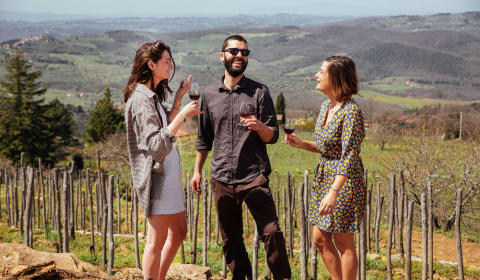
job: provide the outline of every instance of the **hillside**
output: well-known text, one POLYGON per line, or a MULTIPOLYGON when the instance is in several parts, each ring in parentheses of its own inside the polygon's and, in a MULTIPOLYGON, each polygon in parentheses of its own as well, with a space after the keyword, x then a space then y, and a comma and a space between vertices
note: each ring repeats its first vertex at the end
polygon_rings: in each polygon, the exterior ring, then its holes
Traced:
POLYGON ((469 33, 473 34, 480 35, 480 11, 474 11, 458 14, 444 13, 424 16, 416 15, 402 15, 387 17, 375 17, 355 19, 342 22, 337 24, 352 26, 399 31, 419 31, 436 29, 437 30, 445 30, 469 33))
MULTIPOLYGON (((301 27, 316 26, 345 20, 349 17, 325 17, 309 15, 282 14, 266 15, 245 15, 214 17, 166 17, 156 18, 152 17, 146 18, 135 17, 119 18, 75 19, 70 19, 46 20, 38 22, 27 21, 27 19, 35 18, 35 15, 18 15, 16 20, 12 20, 12 16, 0 11, 0 42, 31 36, 40 33, 48 33, 56 37, 64 37, 73 35, 88 34, 96 34, 121 29, 136 31, 143 31, 161 33, 181 32, 195 30, 202 30, 226 26, 248 26, 250 27, 272 25, 273 26, 287 26, 292 25, 301 27)), ((39 18, 45 18, 45 17, 39 14, 39 18)))
MULTIPOLYGON (((202 88, 219 78, 223 70, 218 54, 223 39, 233 33, 241 33, 247 38, 251 51, 247 75, 268 84, 274 98, 281 90, 285 94, 288 107, 316 111, 318 102, 325 97, 314 90, 315 84, 311 77, 317 72, 324 58, 339 53, 351 55, 356 61, 364 100, 375 100, 402 108, 409 108, 438 103, 479 100, 480 80, 480 35, 453 31, 431 30, 415 32, 403 32, 374 29, 366 27, 339 25, 325 25, 319 27, 271 26, 261 27, 220 27, 204 30, 160 34, 151 32, 118 30, 97 34, 87 34, 62 37, 44 36, 19 46, 32 60, 36 68, 42 71, 42 83, 49 88, 47 99, 58 97, 64 102, 77 106, 91 107, 107 86, 112 88, 113 95, 120 104, 122 89, 128 76, 135 51, 142 42, 161 39, 171 45, 177 68, 172 84, 175 89, 179 81, 191 73, 202 88), (415 103, 415 98, 423 98, 420 102, 415 103)), ((4 64, 8 54, 14 50, 6 45, 0 49, 0 75, 4 74, 4 64)))

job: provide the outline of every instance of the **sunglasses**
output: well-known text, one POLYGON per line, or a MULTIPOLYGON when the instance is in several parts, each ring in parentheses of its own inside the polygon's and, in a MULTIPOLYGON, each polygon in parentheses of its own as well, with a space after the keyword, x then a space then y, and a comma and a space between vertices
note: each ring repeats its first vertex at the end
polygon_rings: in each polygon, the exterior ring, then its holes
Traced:
POLYGON ((248 57, 250 53, 250 50, 246 49, 230 48, 223 50, 223 52, 228 52, 234 56, 236 56, 240 51, 243 57, 248 57))

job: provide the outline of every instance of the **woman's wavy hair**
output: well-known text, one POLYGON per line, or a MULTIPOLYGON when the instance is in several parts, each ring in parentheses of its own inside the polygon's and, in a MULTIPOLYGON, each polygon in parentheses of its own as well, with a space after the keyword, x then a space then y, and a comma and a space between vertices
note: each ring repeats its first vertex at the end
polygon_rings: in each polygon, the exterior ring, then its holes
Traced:
POLYGON ((333 91, 334 97, 337 102, 344 102, 350 100, 352 97, 352 95, 358 94, 359 89, 358 86, 358 81, 356 67, 355 63, 352 58, 345 56, 331 56, 324 60, 329 63, 328 64, 327 72, 329 81, 333 91))
MULTIPOLYGON (((148 66, 148 62, 151 60, 156 63, 158 62, 165 50, 169 53, 174 67, 174 71, 170 79, 171 80, 175 73, 175 63, 171 54, 170 47, 160 40, 154 42, 146 43, 140 46, 136 53, 131 73, 128 79, 128 81, 123 91, 125 104, 131 96, 134 88, 139 83, 145 84, 151 80, 152 85, 152 89, 154 84, 152 71, 148 66)), ((167 97, 168 93, 172 92, 168 84, 169 80, 167 79, 161 81, 153 91, 156 93, 162 103, 167 97)))

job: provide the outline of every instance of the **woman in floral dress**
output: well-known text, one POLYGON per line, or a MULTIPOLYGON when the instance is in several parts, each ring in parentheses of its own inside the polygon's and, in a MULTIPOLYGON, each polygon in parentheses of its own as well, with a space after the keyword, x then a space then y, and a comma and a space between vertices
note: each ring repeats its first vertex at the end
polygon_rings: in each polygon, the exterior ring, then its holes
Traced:
POLYGON ((355 63, 351 58, 343 56, 334 56, 326 59, 323 63, 320 70, 315 76, 317 83, 316 88, 329 98, 322 104, 314 133, 314 141, 306 141, 293 134, 286 134, 285 142, 291 146, 313 152, 320 153, 315 175, 309 209, 308 220, 314 225, 312 237, 321 254, 324 263, 333 279, 356 279, 358 267, 358 260, 355 248, 354 233, 358 232, 365 208, 366 194, 363 165, 360 156, 360 146, 365 134, 362 110, 351 97, 358 92, 358 83, 355 63))

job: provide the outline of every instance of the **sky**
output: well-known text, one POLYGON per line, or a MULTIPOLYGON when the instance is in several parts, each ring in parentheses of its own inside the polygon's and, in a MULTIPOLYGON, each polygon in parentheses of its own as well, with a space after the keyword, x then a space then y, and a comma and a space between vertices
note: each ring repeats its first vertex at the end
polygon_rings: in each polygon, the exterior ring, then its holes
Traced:
POLYGON ((364 0, 297 0, 293 1, 277 0, 182 0, 139 0, 135 1, 127 0, 0 0, 0 11, 28 13, 41 13, 97 17, 149 16, 157 17, 174 16, 199 16, 253 14, 258 15, 281 13, 310 14, 333 17, 344 16, 379 16, 402 15, 425 15, 439 13, 460 13, 468 11, 480 11, 480 0, 364 0))

